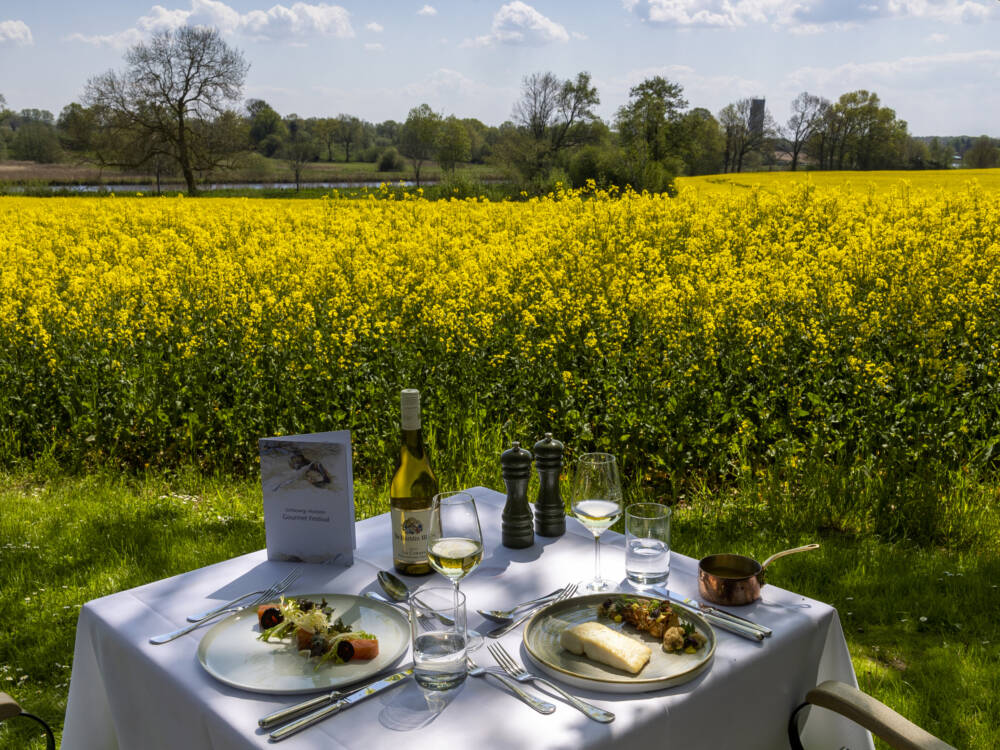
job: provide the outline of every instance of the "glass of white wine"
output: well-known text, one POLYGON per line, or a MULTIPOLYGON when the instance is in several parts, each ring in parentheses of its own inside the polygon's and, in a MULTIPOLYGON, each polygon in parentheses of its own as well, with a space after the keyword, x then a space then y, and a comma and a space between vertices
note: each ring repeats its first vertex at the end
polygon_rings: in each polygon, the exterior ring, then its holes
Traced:
MULTIPOLYGON (((432 501, 428 537, 428 558, 430 566, 453 582, 457 603, 460 581, 478 567, 483 558, 483 545, 481 528, 474 498, 467 492, 456 491, 436 494, 432 501)), ((471 650, 482 646, 482 636, 471 628, 467 633, 467 648, 471 650)))
POLYGON ((600 592, 615 588, 615 584, 601 578, 599 536, 617 521, 622 513, 622 492, 618 465, 614 456, 606 453, 588 453, 580 456, 574 476, 571 494, 572 509, 575 516, 594 536, 595 548, 595 567, 594 580, 586 585, 587 591, 600 592))

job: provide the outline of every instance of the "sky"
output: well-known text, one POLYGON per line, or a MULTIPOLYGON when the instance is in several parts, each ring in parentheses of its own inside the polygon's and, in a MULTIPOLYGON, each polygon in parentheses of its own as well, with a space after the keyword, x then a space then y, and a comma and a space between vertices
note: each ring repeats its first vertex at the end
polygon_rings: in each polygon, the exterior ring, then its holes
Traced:
POLYGON ((762 98, 779 124, 789 120, 791 101, 804 90, 831 100, 858 88, 875 92, 916 135, 1000 135, 1000 0, 427 0, 356 0, 337 4, 257 0, 160 0, 164 4, 118 0, 0 0, 0 91, 10 109, 45 108, 57 115, 66 104, 81 99, 87 80, 110 69, 123 70, 126 50, 157 32, 185 24, 217 27, 229 44, 241 50, 250 64, 243 97, 263 99, 283 115, 332 116, 345 112, 370 121, 405 120, 408 110, 425 102, 441 114, 475 118, 493 126, 509 120, 525 75, 550 71, 565 80, 588 71, 601 99, 597 113, 609 122, 635 85, 657 74, 681 85, 689 107, 704 107, 717 114, 726 104, 747 97, 762 98))

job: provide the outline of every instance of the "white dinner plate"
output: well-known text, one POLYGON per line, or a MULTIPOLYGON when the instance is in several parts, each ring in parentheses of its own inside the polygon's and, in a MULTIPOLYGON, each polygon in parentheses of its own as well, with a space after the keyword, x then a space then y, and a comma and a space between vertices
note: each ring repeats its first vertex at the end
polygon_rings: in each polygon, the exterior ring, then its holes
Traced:
POLYGON ((294 599, 307 599, 318 602, 324 599, 334 609, 333 618, 339 617, 354 630, 372 633, 379 639, 379 655, 369 661, 350 661, 343 664, 323 663, 317 669, 317 660, 299 655, 292 640, 265 642, 257 639, 260 632, 256 610, 245 610, 219 622, 205 633, 198 648, 198 660, 209 674, 227 685, 254 692, 274 694, 295 694, 331 690, 364 680, 388 668, 408 650, 410 638, 409 623, 404 614, 390 605, 359 596, 327 593, 294 595, 294 599))
MULTIPOLYGON (((585 689, 617 693, 641 693, 672 687, 692 680, 708 668, 713 658, 716 646, 715 632, 704 618, 693 612, 678 612, 682 622, 692 623, 707 639, 706 645, 693 654, 662 651, 660 640, 598 614, 598 606, 607 599, 622 595, 612 593, 587 595, 550 604, 537 612, 524 628, 523 641, 530 658, 546 673, 567 684, 585 689), (559 645, 562 630, 587 621, 597 621, 646 643, 652 651, 651 659, 638 674, 634 675, 566 651, 559 645)), ((641 599, 654 598, 629 594, 630 598, 641 599)))

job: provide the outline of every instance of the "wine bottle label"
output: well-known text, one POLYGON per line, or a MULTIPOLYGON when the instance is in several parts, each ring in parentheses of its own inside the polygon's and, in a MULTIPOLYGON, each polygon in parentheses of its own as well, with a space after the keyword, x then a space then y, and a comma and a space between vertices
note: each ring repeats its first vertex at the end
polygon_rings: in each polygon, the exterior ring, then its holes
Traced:
POLYGON ((393 556, 396 561, 405 564, 426 562, 429 525, 431 512, 430 508, 411 510, 404 510, 396 508, 390 508, 393 543, 393 556))

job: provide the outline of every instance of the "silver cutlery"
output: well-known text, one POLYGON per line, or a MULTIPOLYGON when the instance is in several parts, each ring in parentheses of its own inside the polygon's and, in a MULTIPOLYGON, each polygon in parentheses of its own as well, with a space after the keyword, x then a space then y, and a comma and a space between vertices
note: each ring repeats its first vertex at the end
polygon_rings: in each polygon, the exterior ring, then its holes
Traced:
POLYGON ((615 714, 588 703, 570 694, 554 683, 548 680, 529 673, 511 657, 501 643, 489 644, 488 649, 498 664, 506 673, 519 682, 537 682, 550 688, 567 700, 572 705, 593 720, 604 723, 609 723, 614 720, 615 714))
POLYGON ((512 679, 504 675, 489 671, 477 665, 468 655, 466 659, 469 674, 474 677, 492 677, 510 689, 515 695, 532 708, 542 714, 551 714, 556 710, 556 706, 551 703, 539 700, 525 691, 512 679))
POLYGON ((171 632, 149 638, 149 642, 155 645, 167 643, 198 628, 208 620, 223 614, 237 612, 272 601, 274 597, 282 593, 296 580, 301 576, 302 568, 295 568, 285 578, 277 582, 248 604, 219 610, 210 617, 183 627, 171 632))
POLYGON ((704 614, 710 614, 759 631, 766 637, 770 637, 774 633, 771 629, 740 616, 703 603, 689 597, 684 596, 675 592, 661 589, 668 597, 672 601, 683 604, 696 609, 704 614))
POLYGON ((525 614, 519 618, 488 632, 485 635, 490 638, 497 638, 502 636, 509 632, 527 620, 540 608, 545 605, 563 601, 573 596, 577 589, 578 585, 574 583, 567 587, 556 597, 548 602, 533 607, 525 614))
MULTIPOLYGON (((367 683, 344 690, 336 690, 279 710, 259 719, 258 724, 261 728, 268 729, 284 724, 314 710, 343 699, 357 691, 365 689, 379 682, 384 678, 376 678, 367 683)), ((411 665, 402 671, 412 668, 411 665)))
MULTIPOLYGON (((401 604, 408 601, 412 593, 406 583, 388 571, 380 570, 377 575, 377 579, 380 586, 393 601, 401 604)), ((435 617, 443 624, 449 626, 454 624, 453 620, 449 617, 439 613, 435 613, 435 617)), ((370 595, 369 598, 377 598, 370 595)))
POLYGON ((506 610, 495 609, 491 610, 477 610, 478 614, 485 618, 501 624, 504 624, 511 619, 518 611, 536 604, 546 603, 560 594, 566 588, 563 587, 548 594, 516 605, 506 610))
POLYGON ((761 631, 735 621, 721 617, 709 612, 703 612, 698 607, 686 604, 671 598, 671 603, 682 610, 700 615, 706 620, 718 628, 751 640, 754 640, 759 642, 764 640, 765 634, 761 631))
POLYGON ((237 605, 244 600, 252 596, 258 597, 264 594, 267 590, 260 590, 247 593, 221 605, 200 613, 186 616, 187 621, 194 623, 200 622, 215 616, 224 610, 237 605))
POLYGON ((269 740, 273 742, 278 742, 311 726, 326 718, 339 712, 382 691, 401 683, 413 674, 413 668, 410 667, 371 684, 350 694, 291 723, 270 733, 269 740))

